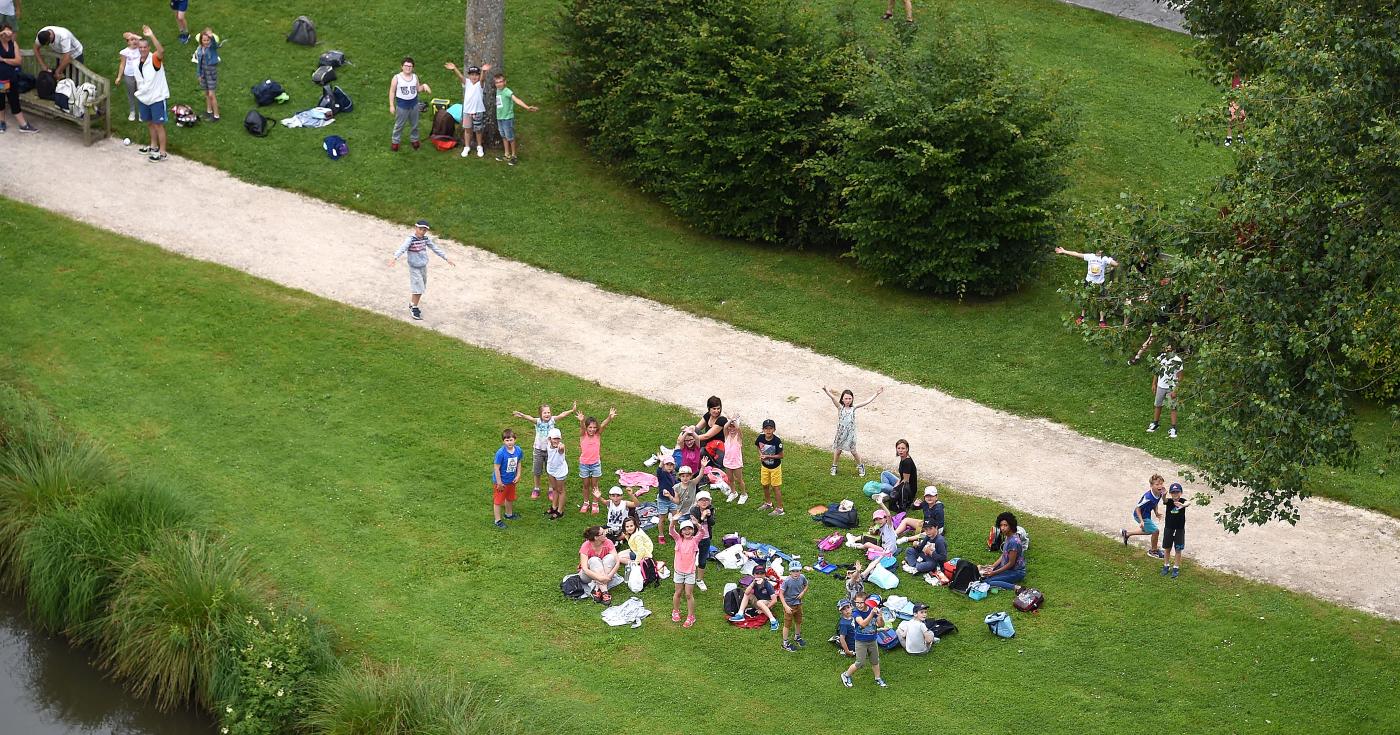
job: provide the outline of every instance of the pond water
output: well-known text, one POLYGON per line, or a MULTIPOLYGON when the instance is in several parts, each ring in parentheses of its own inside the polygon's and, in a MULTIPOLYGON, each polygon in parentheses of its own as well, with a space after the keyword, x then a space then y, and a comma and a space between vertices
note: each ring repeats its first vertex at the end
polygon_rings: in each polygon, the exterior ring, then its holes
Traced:
POLYGON ((160 713, 154 707, 127 694, 120 686, 108 679, 92 664, 90 651, 71 648, 64 638, 46 635, 30 624, 21 602, 15 598, 0 596, 0 735, 210 735, 216 731, 209 720, 193 712, 160 713))

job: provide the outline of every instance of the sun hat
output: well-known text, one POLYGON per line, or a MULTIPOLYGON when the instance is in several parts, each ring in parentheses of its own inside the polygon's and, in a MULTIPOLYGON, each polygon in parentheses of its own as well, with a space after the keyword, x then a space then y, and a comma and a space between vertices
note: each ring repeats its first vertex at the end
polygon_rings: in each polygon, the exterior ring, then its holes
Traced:
POLYGON ((691 467, 687 465, 682 465, 677 472, 680 474, 693 474, 693 471, 691 467))
POLYGON ((936 497, 939 491, 936 486, 930 485, 925 488, 924 492, 924 496, 932 496, 936 497))
POLYGON ((619 495, 619 496, 623 494, 623 490, 618 486, 613 486, 609 491, 609 495, 619 495))
POLYGON ((707 491, 701 491, 696 494, 695 499, 697 501, 702 500, 708 500, 712 499, 711 494, 707 491))
POLYGON ((548 438, 553 439, 558 438, 562 438, 562 432, 557 428, 553 428, 549 430, 548 438))
POLYGON ((1178 492, 1183 492, 1183 486, 1179 483, 1172 483, 1169 488, 1169 492, 1175 493, 1178 492))

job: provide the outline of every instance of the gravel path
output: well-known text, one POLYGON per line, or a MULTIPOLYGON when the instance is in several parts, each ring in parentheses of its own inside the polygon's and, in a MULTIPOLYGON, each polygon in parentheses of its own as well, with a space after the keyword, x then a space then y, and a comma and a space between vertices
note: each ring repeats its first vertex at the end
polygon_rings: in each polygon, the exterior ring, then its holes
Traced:
POLYGON ((1068 4, 1095 10, 1122 18, 1145 23, 1176 32, 1186 33, 1182 15, 1180 11, 1158 0, 1061 0, 1068 4))
MULTIPOLYGON (((834 410, 818 386, 851 387, 860 397, 886 385, 882 398, 859 414, 859 445, 869 461, 890 463, 896 438, 908 438, 923 478, 1111 536, 1128 522, 1132 504, 1153 472, 1174 476, 1174 465, 1140 450, 1089 438, 1049 421, 1021 418, 843 363, 833 358, 635 297, 618 295, 470 247, 444 242, 458 269, 434 259, 422 327, 647 398, 700 410, 707 395, 720 395, 730 410, 750 418, 773 417, 786 439, 828 447, 834 431, 834 410), (688 371, 664 370, 657 337, 663 329, 671 344, 709 343, 723 348, 690 355, 688 371), (689 375, 708 376, 699 384, 689 375)), ((0 161, 0 195, 26 202, 202 260, 218 262, 262 278, 396 318, 407 319, 405 270, 385 268, 385 259, 408 232, 404 223, 387 222, 284 191, 251 185, 210 167, 177 158, 153 165, 112 139, 86 149, 52 125, 38 136, 7 135, 0 161), (305 233, 334 233, 333 237, 307 237, 305 233)), ((1189 557, 1202 564, 1400 620, 1400 520, 1334 502, 1306 500, 1298 525, 1272 524, 1230 536, 1197 511, 1190 529, 1189 557)), ((852 477, 850 496, 860 493, 852 477)))

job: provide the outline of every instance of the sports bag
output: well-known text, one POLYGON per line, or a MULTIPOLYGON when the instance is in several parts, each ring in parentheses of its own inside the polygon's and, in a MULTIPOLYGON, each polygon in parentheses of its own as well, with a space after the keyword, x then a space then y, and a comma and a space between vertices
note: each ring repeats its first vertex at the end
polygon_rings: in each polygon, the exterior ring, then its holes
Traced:
POLYGON ((350 112, 353 108, 353 102, 340 86, 323 85, 323 93, 317 106, 333 110, 337 115, 350 112))
POLYGON ((578 574, 568 574, 561 580, 560 587, 562 593, 566 598, 578 600, 587 599, 589 595, 586 590, 586 586, 578 574))
POLYGON ((331 50, 321 54, 318 60, 318 66, 327 66, 337 68, 347 63, 345 53, 339 50, 331 50))
POLYGON ((845 539, 843 535, 839 532, 835 532, 817 542, 817 547, 822 551, 833 551, 842 547, 845 539))
POLYGON ((35 76, 23 71, 15 71, 12 77, 12 83, 21 95, 35 89, 37 85, 37 79, 35 76))
POLYGON ((886 486, 881 482, 877 480, 866 481, 863 487, 864 494, 868 497, 872 497, 884 491, 886 486))
POLYGON ((925 620, 926 627, 937 637, 941 638, 951 633, 957 633, 957 626, 945 618, 925 620))
POLYGON ((198 123, 199 119, 192 108, 188 105, 180 104, 170 108, 170 116, 174 118, 176 125, 180 127, 192 127, 198 123))
POLYGON ((281 84, 271 79, 267 79, 252 86, 251 92, 258 106, 265 106, 273 104, 277 102, 277 98, 285 92, 281 84))
POLYGON ((273 121, 266 118, 256 110, 250 110, 245 117, 244 126, 247 131, 251 134, 258 137, 265 137, 268 133, 275 123, 273 121))
POLYGON ((968 586, 968 597, 973 600, 981 600, 987 597, 991 589, 989 583, 979 581, 973 583, 968 586))
POLYGON ((1015 634, 1014 627, 1010 615, 1006 612, 1002 611, 988 614, 984 619, 990 632, 1001 638, 1012 638, 1015 634))
POLYGON ((445 109, 439 111, 435 114, 430 134, 431 139, 436 147, 441 151, 451 150, 457 145, 456 134, 457 122, 445 109))
MULTIPOLYGON (((989 533, 987 545, 988 551, 999 553, 1001 552, 1005 540, 998 527, 994 526, 989 533)), ((1029 536, 1023 527, 1018 526, 1015 534, 1021 538, 1023 550, 1028 552, 1030 544, 1029 536)))
POLYGON ((73 80, 65 78, 58 81, 51 95, 51 98, 57 107, 65 112, 70 112, 70 100, 76 92, 76 85, 73 80))
POLYGON ((887 629, 882 629, 877 631, 876 636, 876 642, 881 648, 888 649, 893 649, 899 647, 900 643, 897 633, 893 630, 887 629))
POLYGON ((299 16, 294 21, 291 31, 287 37, 287 41, 300 45, 309 46, 314 46, 317 42, 317 35, 314 22, 310 20, 308 16, 299 16))
POLYGON ((739 610, 739 606, 743 598, 744 590, 736 587, 725 593, 723 597, 723 609, 726 617, 731 617, 737 614, 739 610))
POLYGON ((980 580, 980 573, 975 563, 968 560, 960 559, 954 572, 951 576, 948 588, 952 591, 967 595, 969 585, 980 580))
POLYGON ((313 73, 311 79, 313 83, 320 85, 326 85, 336 80, 337 74, 334 67, 327 65, 321 65, 313 73))
POLYGON ((36 94, 40 99, 53 100, 57 86, 58 81, 54 73, 49 70, 43 70, 38 73, 35 86, 36 94))
POLYGON ((1044 600, 1043 594, 1038 589, 1027 588, 1018 593, 1013 604, 1016 609, 1025 612, 1033 612, 1038 611, 1043 604, 1044 600))
POLYGON ((343 137, 336 135, 329 135, 324 138, 323 143, 323 148, 326 152, 328 157, 334 160, 338 160, 348 154, 348 145, 343 137))

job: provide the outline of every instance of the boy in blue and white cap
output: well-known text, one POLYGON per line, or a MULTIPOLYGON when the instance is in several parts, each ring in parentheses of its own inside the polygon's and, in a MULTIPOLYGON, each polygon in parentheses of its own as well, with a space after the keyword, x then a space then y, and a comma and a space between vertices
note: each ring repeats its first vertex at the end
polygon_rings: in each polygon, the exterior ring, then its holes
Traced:
POLYGON ((1169 573, 1172 578, 1179 576, 1181 555, 1185 544, 1185 529, 1187 501, 1183 496, 1183 486, 1179 483, 1172 483, 1169 488, 1169 496, 1162 502, 1165 510, 1164 533, 1162 544, 1165 553, 1164 564, 1160 573, 1165 576, 1169 573), (1175 551, 1175 563, 1171 562, 1175 551))
POLYGON ((430 228, 427 220, 421 219, 415 223, 413 234, 407 237, 394 254, 388 265, 393 268, 399 258, 407 253, 410 283, 410 312, 413 319, 421 321, 422 315, 419 305, 421 297, 426 288, 428 259, 426 251, 430 250, 455 268, 455 263, 449 259, 442 249, 436 244, 428 234, 430 228))

